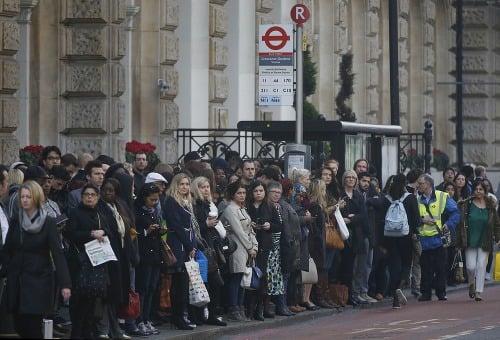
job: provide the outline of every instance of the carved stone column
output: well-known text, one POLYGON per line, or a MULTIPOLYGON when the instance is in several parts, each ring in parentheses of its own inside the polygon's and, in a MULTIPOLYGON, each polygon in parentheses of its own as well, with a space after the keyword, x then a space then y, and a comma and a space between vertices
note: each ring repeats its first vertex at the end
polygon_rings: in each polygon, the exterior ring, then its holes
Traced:
POLYGON ((498 20, 500 13, 500 8, 496 2, 472 2, 464 1, 463 12, 463 79, 464 83, 463 90, 463 138, 464 162, 492 166, 500 166, 500 147, 498 143, 500 139, 500 130, 498 100, 500 93, 498 85, 493 84, 498 81, 498 74, 500 70, 499 41, 499 32, 498 20), (488 40, 496 42, 492 46, 488 40))
POLYGON ((32 21, 31 19, 33 10, 38 4, 39 0, 20 0, 20 12, 17 21, 19 25, 19 38, 20 44, 17 59, 20 65, 20 72, 19 76, 20 80, 20 87, 16 97, 19 99, 19 125, 16 134, 18 140, 21 146, 25 146, 30 144, 30 134, 31 128, 30 124, 31 122, 29 118, 32 108, 31 102, 32 98, 32 88, 30 79, 31 73, 31 61, 32 27, 32 21))
POLYGON ((422 18, 423 22, 421 27, 423 27, 423 57, 422 66, 424 86, 423 87, 423 117, 427 119, 434 117, 435 111, 435 104, 434 99, 436 95, 435 88, 436 60, 435 32, 436 10, 435 0, 424 0, 422 11, 423 16, 422 18))
POLYGON ((179 126, 179 108, 174 101, 178 94, 179 78, 178 72, 175 68, 175 65, 179 59, 179 39, 175 31, 179 25, 179 6, 176 0, 164 0, 161 5, 161 9, 160 40, 161 47, 160 54, 160 76, 167 81, 169 87, 168 91, 161 92, 160 99, 160 134, 161 146, 163 150, 161 159, 164 163, 173 164, 177 162, 177 142, 175 138, 174 132, 179 126))
POLYGON ((409 17, 410 11, 409 0, 401 0, 399 4, 398 31, 399 39, 398 45, 399 75, 399 98, 400 120, 400 124, 405 131, 408 125, 409 105, 409 60, 411 51, 409 41, 409 17))
POLYGON ((228 31, 228 14, 224 7, 226 0, 210 0, 209 11, 209 76, 209 128, 226 129, 228 124, 228 109, 223 105, 228 97, 229 88, 228 87, 228 78, 225 74, 224 71, 228 64, 228 47, 225 42, 224 39, 228 31))
POLYGON ((19 151, 19 144, 13 133, 19 127, 19 101, 14 97, 19 88, 19 65, 16 59, 16 55, 19 49, 19 26, 16 21, 16 17, 20 10, 19 1, 15 0, 5 0, 0 2, 0 98, 0 163, 5 164, 10 164, 18 159, 19 151))
MULTIPOLYGON (((380 90, 380 80, 381 76, 379 67, 380 63, 381 49, 381 39, 380 14, 381 16, 380 0, 368 0, 365 16, 366 23, 365 27, 366 51, 366 103, 366 121, 370 123, 377 123, 377 115, 380 111, 380 104, 379 99, 381 95, 380 90)), ((353 24, 357 25, 355 21, 353 24)))
POLYGON ((122 99, 125 89, 125 68, 120 62, 126 53, 125 38, 125 28, 122 24, 125 19, 125 0, 61 0, 59 4, 61 24, 59 28, 60 42, 59 81, 60 95, 59 104, 60 110, 57 130, 62 134, 61 143, 62 151, 76 153, 82 151, 89 152, 95 156, 102 153, 117 157, 119 152, 118 134, 124 129, 125 106, 122 99))

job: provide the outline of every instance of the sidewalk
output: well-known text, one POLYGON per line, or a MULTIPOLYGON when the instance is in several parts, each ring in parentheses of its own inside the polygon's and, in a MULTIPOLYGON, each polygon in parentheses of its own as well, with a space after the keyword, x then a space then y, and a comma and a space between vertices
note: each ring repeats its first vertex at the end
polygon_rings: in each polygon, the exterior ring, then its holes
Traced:
MULTIPOLYGON (((203 338, 204 340, 211 339, 215 339, 223 336, 234 335, 252 330, 259 330, 267 328, 274 328, 302 322, 318 318, 329 317, 334 317, 342 312, 338 313, 330 309, 322 309, 315 311, 306 311, 290 317, 277 316, 273 319, 265 319, 265 321, 235 322, 228 322, 227 327, 204 325, 196 327, 194 330, 190 331, 171 329, 169 324, 165 324, 158 327, 161 332, 159 335, 150 336, 144 339, 160 340, 161 339, 198 339, 203 338)), ((353 312, 360 309, 392 308, 392 298, 387 298, 381 301, 361 307, 354 307, 349 306, 344 309, 345 311, 349 310, 353 312)), ((464 283, 454 286, 447 287, 447 292, 462 290, 467 291, 469 285, 464 283)), ((416 302, 409 289, 404 291, 410 303, 416 302)), ((500 282, 486 281, 485 288, 491 285, 500 284, 500 282)), ((433 300, 437 302, 437 297, 433 296, 433 300)))

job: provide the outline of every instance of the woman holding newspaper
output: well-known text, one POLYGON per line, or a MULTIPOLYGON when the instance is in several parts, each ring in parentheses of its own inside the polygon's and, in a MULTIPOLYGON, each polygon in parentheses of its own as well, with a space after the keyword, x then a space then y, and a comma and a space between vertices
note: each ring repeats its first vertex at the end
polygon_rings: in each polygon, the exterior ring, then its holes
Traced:
POLYGON ((2 267, 1 276, 7 275, 8 288, 5 292, 8 307, 14 316, 14 328, 21 338, 43 338, 42 325, 43 316, 51 312, 54 299, 54 283, 53 263, 56 269, 55 276, 59 287, 63 287, 60 292, 65 300, 69 299, 71 292, 71 281, 66 262, 61 248, 56 224, 54 219, 48 216, 42 208, 44 197, 43 191, 40 185, 33 181, 27 181, 20 186, 19 193, 20 210, 18 216, 12 220, 2 251, 2 267))
MULTIPOLYGON (((85 279, 80 276, 83 272, 84 261, 89 260, 85 250, 85 244, 94 240, 102 242, 109 233, 107 221, 103 213, 98 211, 99 189, 94 185, 89 183, 82 187, 82 201, 70 214, 67 227, 67 236, 76 252, 74 260, 79 263, 71 267, 76 269, 71 273, 74 284, 78 286, 82 284, 85 279)), ((101 297, 94 294, 90 295, 81 288, 76 287, 70 302, 70 313, 72 324, 71 339, 86 338, 93 338, 92 330, 94 321, 96 316, 96 305, 99 306, 105 293, 101 297)), ((98 266, 105 266, 107 272, 107 262, 98 266)))

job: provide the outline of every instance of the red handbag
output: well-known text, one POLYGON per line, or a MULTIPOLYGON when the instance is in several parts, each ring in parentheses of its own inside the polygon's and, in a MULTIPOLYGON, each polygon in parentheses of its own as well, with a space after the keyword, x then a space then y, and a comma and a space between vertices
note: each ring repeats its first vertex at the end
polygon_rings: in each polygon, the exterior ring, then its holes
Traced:
POLYGON ((140 307, 140 297, 138 293, 130 290, 129 295, 129 301, 128 305, 124 305, 119 309, 118 313, 118 317, 124 319, 135 319, 139 317, 141 308, 140 307))

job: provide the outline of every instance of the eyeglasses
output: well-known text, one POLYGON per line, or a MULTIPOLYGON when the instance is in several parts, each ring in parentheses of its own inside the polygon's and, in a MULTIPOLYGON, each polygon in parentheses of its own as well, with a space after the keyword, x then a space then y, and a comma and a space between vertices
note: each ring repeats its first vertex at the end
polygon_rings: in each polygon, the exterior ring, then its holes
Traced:
POLYGON ((85 192, 81 195, 84 196, 93 198, 99 196, 95 193, 87 192, 85 192))
POLYGON ((356 177, 352 176, 346 176, 345 179, 356 179, 356 177))
POLYGON ((426 182, 424 181, 422 182, 417 182, 417 184, 422 185, 422 184, 426 184, 426 182))
POLYGON ((51 161, 60 160, 61 158, 57 156, 50 156, 46 158, 48 159, 47 160, 51 161))
POLYGON ((276 194, 282 194, 282 192, 280 191, 271 190, 272 191, 268 191, 271 193, 276 194))

